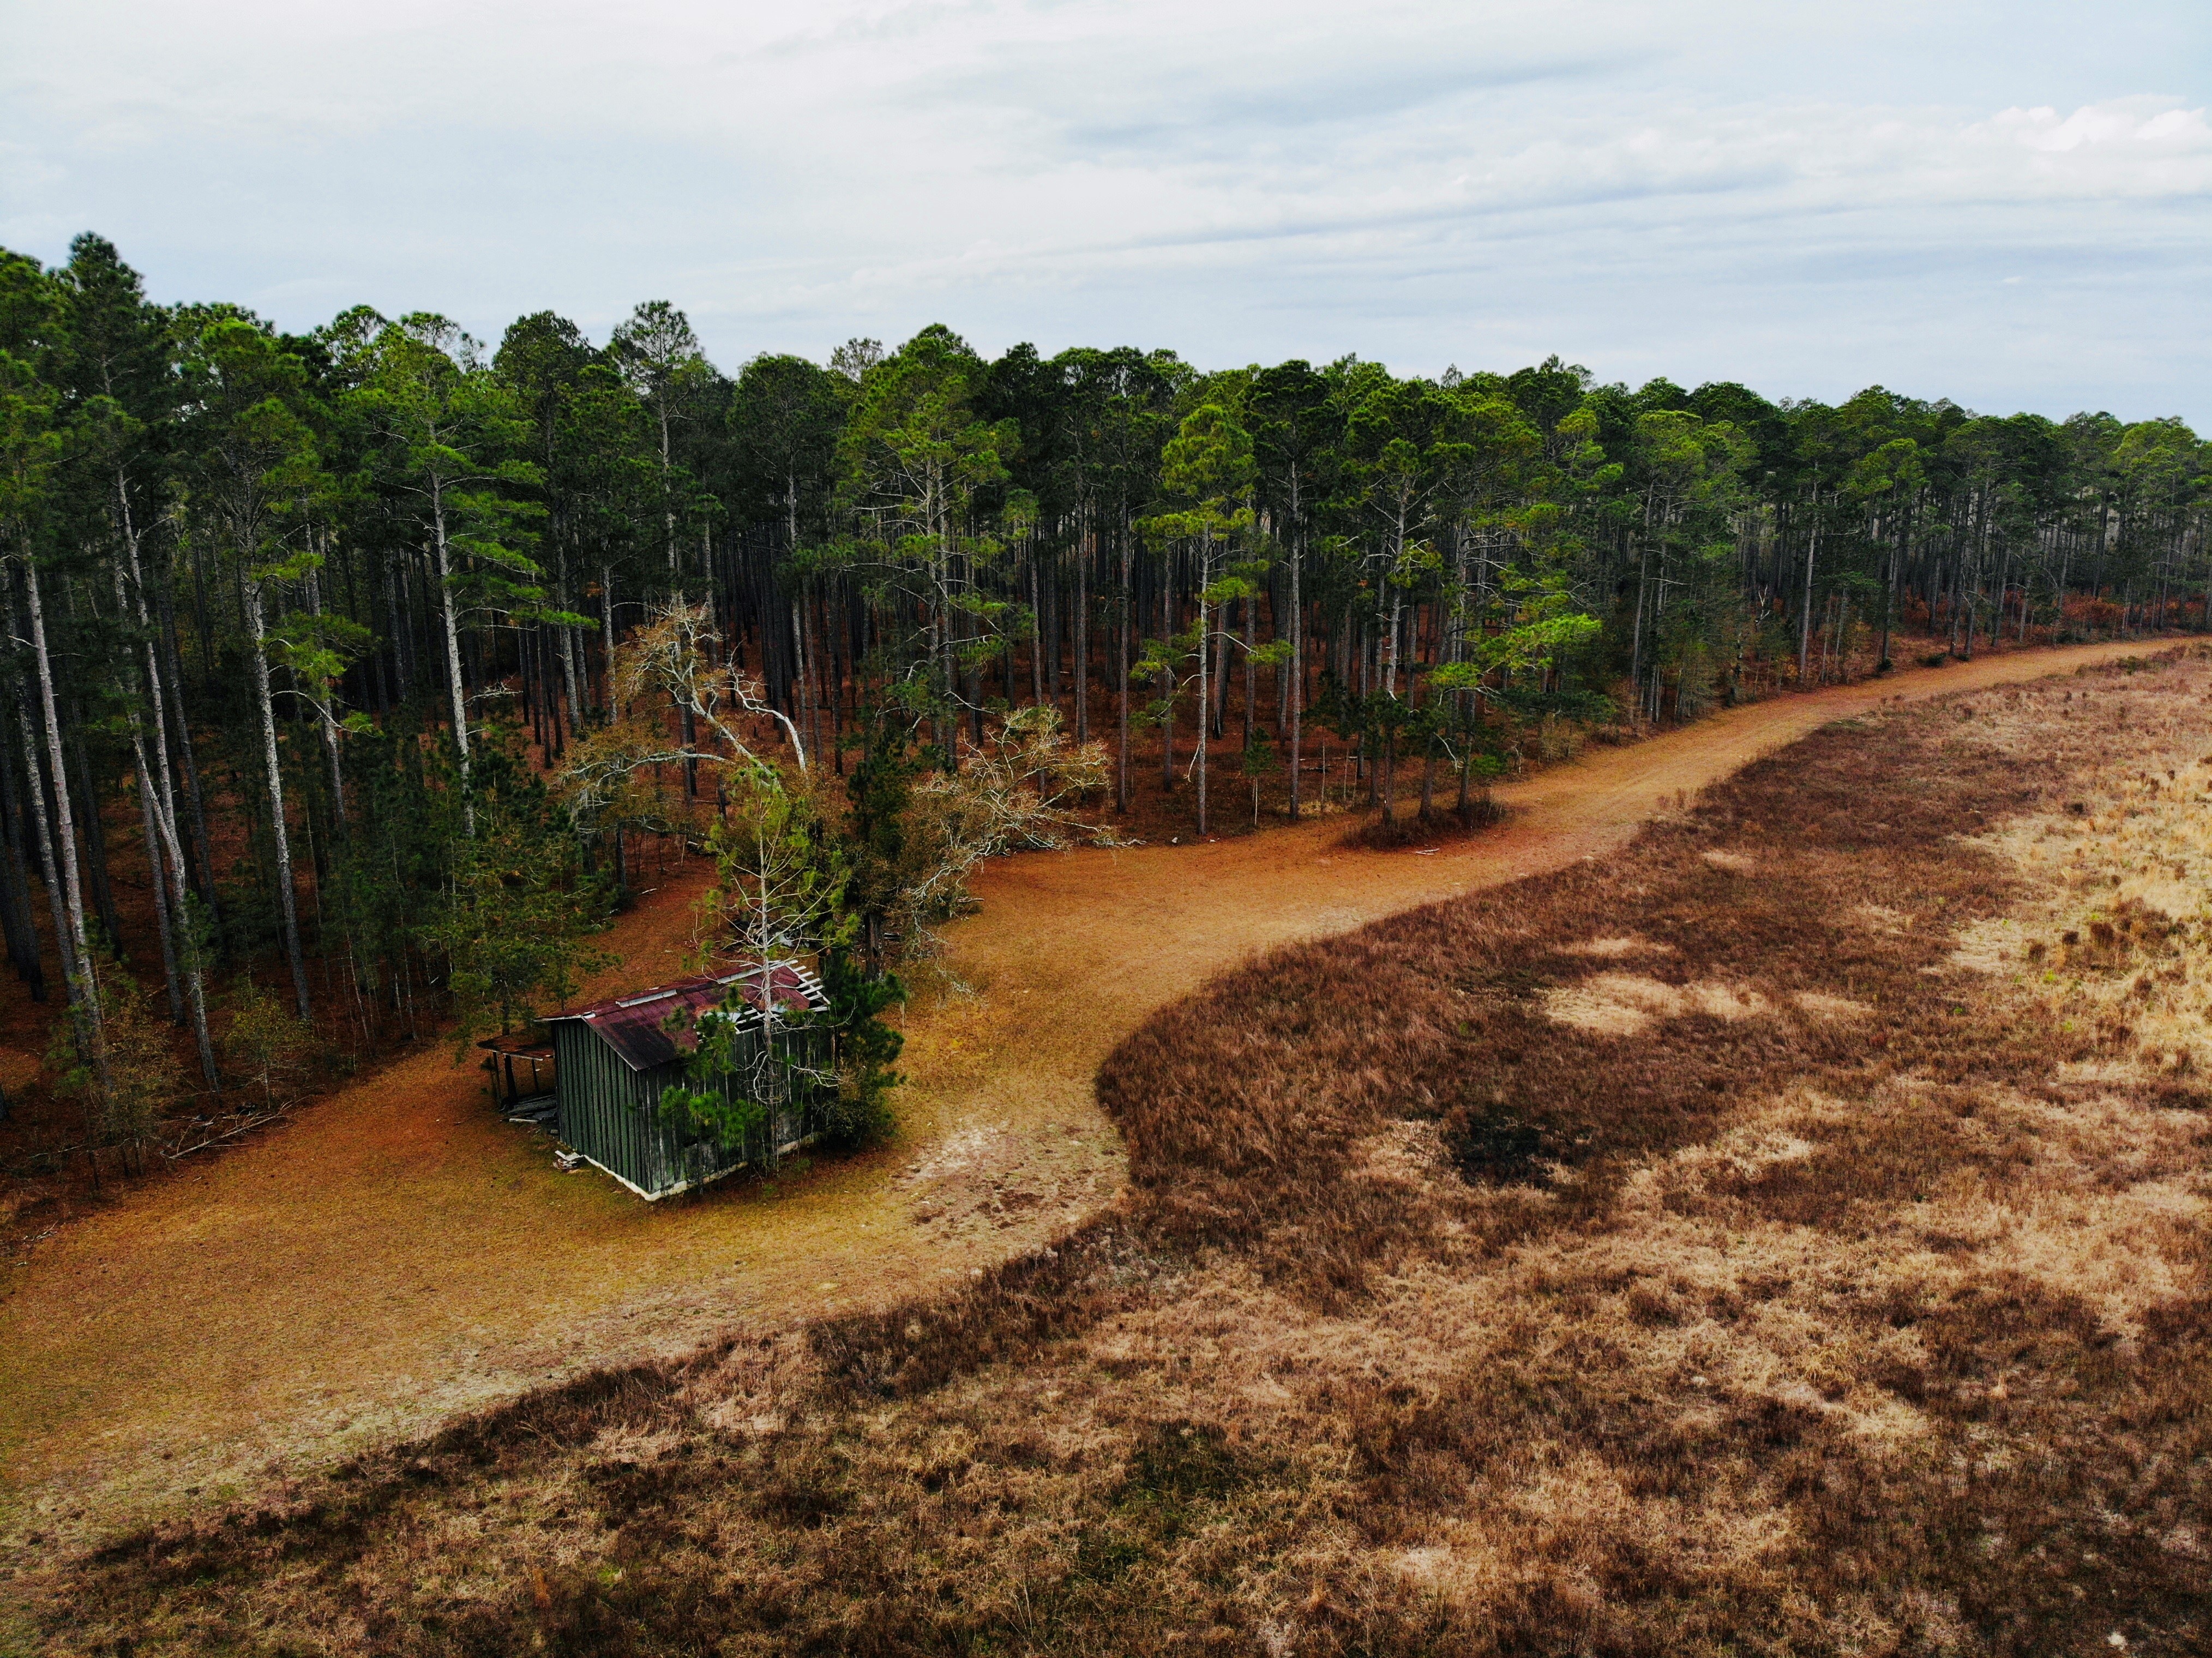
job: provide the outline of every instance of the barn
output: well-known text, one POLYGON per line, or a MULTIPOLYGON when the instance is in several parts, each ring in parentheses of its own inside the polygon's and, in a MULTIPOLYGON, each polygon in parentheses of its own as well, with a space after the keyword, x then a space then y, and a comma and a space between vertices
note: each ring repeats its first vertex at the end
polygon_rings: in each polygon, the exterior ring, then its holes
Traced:
MULTIPOLYGON (((546 1017, 552 1038, 556 1133, 568 1146, 641 1196, 652 1200, 696 1187, 749 1163, 763 1166, 814 1138, 820 1126, 808 1090, 791 1087, 787 1070, 753 1070, 765 1051, 761 1040, 763 975, 757 962, 650 988, 546 1017), (664 1089, 685 1082, 684 1066, 696 1040, 690 1031, 667 1029, 671 1014, 724 1009, 733 991, 741 1005, 735 1042, 739 1071, 724 1083, 734 1094, 743 1090, 770 1107, 768 1121, 749 1143, 732 1147, 663 1114, 659 1102, 664 1089)), ((783 962, 767 975, 781 1021, 826 1009, 828 999, 816 975, 795 963, 783 962)), ((775 1053, 824 1071, 830 1066, 830 1039, 826 1030, 778 1026, 775 1053)))

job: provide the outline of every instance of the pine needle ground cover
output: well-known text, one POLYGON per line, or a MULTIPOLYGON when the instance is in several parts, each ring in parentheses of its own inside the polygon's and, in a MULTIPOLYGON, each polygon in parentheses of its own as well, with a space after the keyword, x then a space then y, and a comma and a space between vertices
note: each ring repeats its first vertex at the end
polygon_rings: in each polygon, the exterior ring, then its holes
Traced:
POLYGON ((2195 659, 2090 674, 1832 726, 1653 825, 1624 856, 1431 908, 1250 963, 1155 1017, 1113 1054, 1098 1086, 1127 1138, 1133 1183, 1114 1212, 948 1296, 580 1382, 222 1513, 132 1536, 67 1568, 17 1578, 27 1640, 60 1651, 1666 1653, 2184 1653, 2205 1644, 2212 1340, 2204 1285, 2208 938, 2198 907, 2212 837, 2212 672, 2195 659))

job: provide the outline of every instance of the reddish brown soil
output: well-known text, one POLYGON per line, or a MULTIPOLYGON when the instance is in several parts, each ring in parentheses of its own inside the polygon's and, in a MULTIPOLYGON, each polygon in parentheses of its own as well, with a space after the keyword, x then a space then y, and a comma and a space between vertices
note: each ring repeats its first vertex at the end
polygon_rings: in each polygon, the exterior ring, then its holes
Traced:
MULTIPOLYGON (((693 1200, 647 1206, 599 1175, 556 1174, 545 1139, 499 1121, 473 1069, 454 1069, 446 1049, 416 1055, 308 1109, 283 1128, 184 1176, 150 1185, 42 1242, 0 1283, 0 1475, 11 1497, 0 1534, 66 1540, 273 1467, 303 1468, 568 1373, 693 1345, 713 1333, 780 1326, 830 1307, 878 1306, 1043 1240, 1117 1187, 1123 1169, 1118 1141, 1091 1095, 1099 1060, 1151 1011, 1261 949, 1616 849, 1644 817, 1820 725, 1889 698, 1972 689, 2124 656, 2142 647, 2119 644, 1997 658, 1754 705, 1632 748, 1606 750, 1499 793, 1510 817, 1483 836, 1385 853, 1341 850, 1342 819, 1239 841, 1010 860, 979 882, 982 913, 951 930, 946 963, 962 982, 934 988, 911 1012, 899 1144, 765 1189, 729 1183, 693 1200)), ((686 935, 684 891, 664 890, 610 938, 626 960, 596 991, 664 977, 686 935)))

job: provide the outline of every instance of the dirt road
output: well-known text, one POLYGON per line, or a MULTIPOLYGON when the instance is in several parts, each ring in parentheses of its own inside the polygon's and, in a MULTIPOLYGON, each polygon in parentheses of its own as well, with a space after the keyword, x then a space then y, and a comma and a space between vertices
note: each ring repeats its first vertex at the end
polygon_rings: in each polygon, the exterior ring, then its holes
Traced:
MULTIPOLYGON (((948 964, 966 987, 911 1009, 900 1144, 764 1188, 730 1184, 686 1200, 647 1206, 597 1174, 557 1174, 546 1140, 497 1121, 474 1069, 454 1069, 447 1049, 420 1054, 327 1099, 254 1144, 140 1193, 43 1242, 0 1288, 0 1542, 70 1541, 187 1497, 219 1495, 607 1361, 681 1349, 729 1327, 780 1324, 830 1308, 889 1301, 1034 1243, 1112 1193, 1121 1175, 1118 1140, 1095 1106, 1091 1083, 1099 1060, 1150 1010, 1257 950, 1608 851, 1676 791, 1693 791, 1826 721, 1891 698, 1973 689, 2142 652, 2142 646, 2112 645, 2009 655, 1739 708, 1637 747, 1602 750, 1499 793, 1511 816, 1498 831, 1429 852, 1351 853, 1334 847, 1341 819, 1218 844, 1010 859, 979 883, 982 913, 951 929, 948 964)), ((683 892, 665 890, 611 940, 626 964, 592 993, 666 976, 683 938, 683 892)))

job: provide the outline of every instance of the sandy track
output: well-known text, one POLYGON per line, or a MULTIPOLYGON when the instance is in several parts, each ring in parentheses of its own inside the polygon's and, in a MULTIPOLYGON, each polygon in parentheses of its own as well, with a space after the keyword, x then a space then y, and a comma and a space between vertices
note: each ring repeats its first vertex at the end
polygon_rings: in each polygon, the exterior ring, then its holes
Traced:
MULTIPOLYGON (((453 1069, 444 1049, 409 1058, 226 1157, 143 1190, 46 1242, 0 1286, 0 1543, 35 1532, 62 1543, 175 1502, 310 1465, 593 1365, 684 1348, 713 1333, 890 1300, 1032 1244, 1111 1193, 1121 1176, 1118 1141, 1091 1096, 1097 1064, 1149 1011, 1255 951, 1607 852, 1676 791, 1694 791, 1826 722, 1887 699, 1979 689, 2142 652, 2142 646, 2109 645, 2008 655, 1742 708, 1634 748, 1606 750, 1499 793, 1512 815, 1501 830, 1429 852, 1358 853, 1334 847, 1341 820, 1212 844, 1012 859, 979 883, 982 913, 951 930, 950 965, 969 988, 911 1011, 901 1144, 763 1190, 729 1184, 694 1200, 647 1206, 597 1175, 557 1175, 544 1140, 497 1121, 473 1069, 453 1069)), ((619 927, 620 985, 672 971, 683 934, 682 890, 667 890, 619 927)))

